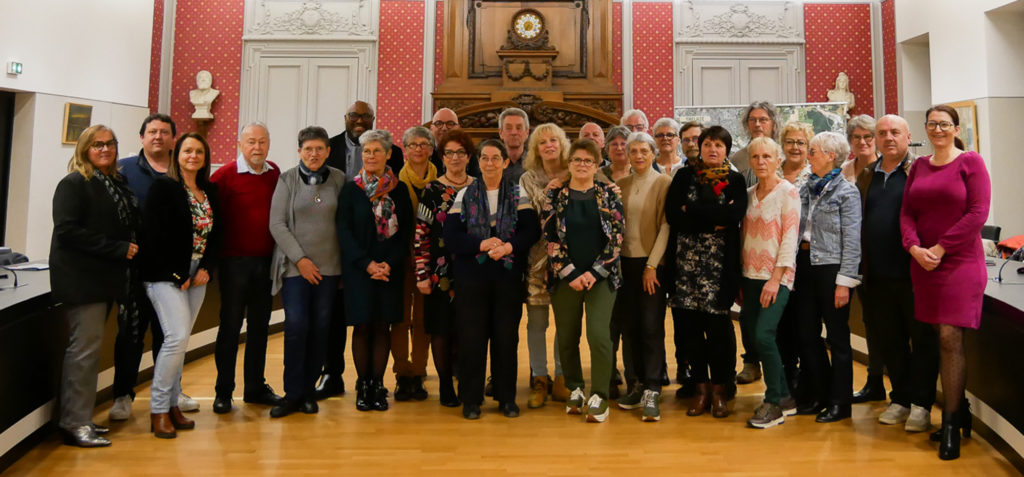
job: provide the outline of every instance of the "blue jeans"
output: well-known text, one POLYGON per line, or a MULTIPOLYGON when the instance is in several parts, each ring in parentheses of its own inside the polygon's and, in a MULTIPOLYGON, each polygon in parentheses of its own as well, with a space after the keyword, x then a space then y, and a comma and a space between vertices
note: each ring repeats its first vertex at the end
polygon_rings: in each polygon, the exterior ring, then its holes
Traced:
MULTIPOLYGON (((171 407, 176 407, 178 398, 181 392, 180 382, 184 360, 191 331, 205 296, 206 286, 193 286, 184 291, 171 281, 164 282, 145 282, 146 293, 152 303, 164 335, 164 342, 156 359, 151 389, 151 413, 167 413, 171 407)), ((189 270, 193 276, 198 268, 198 260, 193 260, 189 270)))
POLYGON ((285 315, 284 382, 285 398, 291 401, 299 401, 306 398, 312 398, 316 381, 325 362, 328 335, 330 328, 333 305, 339 282, 340 276, 324 276, 318 285, 313 285, 300 276, 284 278, 281 294, 285 315))

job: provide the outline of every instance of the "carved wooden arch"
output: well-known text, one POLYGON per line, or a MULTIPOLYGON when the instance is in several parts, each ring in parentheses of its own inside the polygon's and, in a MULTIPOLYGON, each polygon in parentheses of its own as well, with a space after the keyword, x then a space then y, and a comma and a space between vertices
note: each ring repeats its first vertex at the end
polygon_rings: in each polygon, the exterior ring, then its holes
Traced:
POLYGON ((619 118, 603 111, 578 104, 543 100, 538 96, 526 94, 514 97, 512 101, 504 101, 481 103, 468 106, 455 110, 462 128, 468 131, 475 140, 491 137, 496 137, 498 132, 498 118, 503 110, 510 107, 522 108, 528 115, 531 128, 544 123, 553 123, 562 127, 570 138, 576 137, 581 126, 589 122, 594 122, 606 130, 619 123, 619 118))

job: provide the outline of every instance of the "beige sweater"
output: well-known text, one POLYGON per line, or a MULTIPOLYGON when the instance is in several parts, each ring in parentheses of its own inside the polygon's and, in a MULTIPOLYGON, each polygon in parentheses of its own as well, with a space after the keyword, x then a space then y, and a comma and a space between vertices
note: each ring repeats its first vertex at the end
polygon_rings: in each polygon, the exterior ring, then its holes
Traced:
POLYGON ((641 175, 634 173, 618 180, 617 183, 621 189, 625 216, 625 231, 621 254, 625 257, 648 257, 647 266, 659 266, 666 249, 669 237, 669 226, 666 220, 664 209, 667 192, 672 181, 669 175, 660 173, 651 168, 641 175))

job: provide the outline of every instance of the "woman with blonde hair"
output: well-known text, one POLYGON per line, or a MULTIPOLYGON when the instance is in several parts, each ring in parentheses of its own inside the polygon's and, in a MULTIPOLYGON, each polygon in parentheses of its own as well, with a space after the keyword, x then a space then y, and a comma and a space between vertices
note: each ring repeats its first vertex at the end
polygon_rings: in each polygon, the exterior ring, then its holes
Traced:
POLYGON ((110 430, 92 423, 92 412, 96 396, 98 367, 106 317, 114 301, 118 301, 118 326, 135 330, 139 319, 137 301, 141 289, 134 258, 139 251, 140 217, 137 200, 123 177, 117 173, 117 140, 112 130, 104 125, 94 125, 82 132, 68 167, 69 174, 58 183, 53 198, 53 231, 49 258, 52 294, 55 301, 63 303, 70 331, 63 361, 60 396, 60 426, 66 444, 82 447, 109 446, 111 441, 100 435, 110 430))

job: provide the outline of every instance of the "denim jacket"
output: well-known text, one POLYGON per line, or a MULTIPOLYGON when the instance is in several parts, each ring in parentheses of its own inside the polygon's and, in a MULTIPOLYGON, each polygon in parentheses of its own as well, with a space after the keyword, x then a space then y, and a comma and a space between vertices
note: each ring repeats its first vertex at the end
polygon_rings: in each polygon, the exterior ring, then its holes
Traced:
POLYGON ((812 265, 823 265, 840 264, 836 284, 853 288, 860 284, 860 276, 858 272, 861 256, 861 227, 862 215, 860 194, 857 188, 839 174, 828 184, 814 204, 809 181, 800 188, 801 208, 800 236, 802 241, 806 229, 807 217, 811 217, 810 261, 812 265), (808 215, 813 204, 813 211, 808 215))

